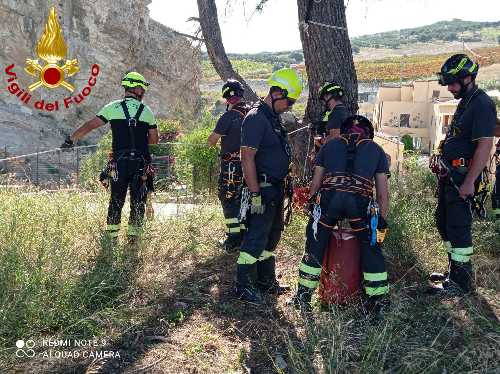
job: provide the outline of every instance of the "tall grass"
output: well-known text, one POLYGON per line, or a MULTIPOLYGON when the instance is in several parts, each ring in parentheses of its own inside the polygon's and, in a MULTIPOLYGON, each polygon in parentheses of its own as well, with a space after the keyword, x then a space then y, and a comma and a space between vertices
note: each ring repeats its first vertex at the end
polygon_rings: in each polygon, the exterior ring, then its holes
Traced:
POLYGON ((289 338, 288 331, 283 331, 284 339, 288 341, 289 361, 292 373, 500 373, 500 323, 493 309, 498 307, 500 300, 499 260, 500 244, 491 216, 487 221, 476 221, 473 226, 475 254, 473 258, 477 295, 469 299, 456 298, 445 300, 422 295, 428 273, 432 270, 444 269, 447 258, 444 246, 436 230, 433 215, 437 200, 433 197, 437 178, 426 169, 419 167, 413 158, 408 173, 390 181, 391 204, 387 217, 389 228, 383 248, 386 258, 391 286, 391 307, 388 314, 380 318, 365 315, 359 306, 344 307, 336 305, 316 308, 311 315, 297 315, 297 325, 301 332, 298 339, 289 338))
MULTIPOLYGON (((128 214, 128 200, 123 213, 123 223, 118 244, 113 244, 103 235, 108 199, 107 193, 90 194, 84 191, 48 193, 37 191, 0 190, 0 372, 7 372, 23 360, 15 357, 15 344, 18 339, 104 338, 119 347, 127 347, 131 339, 127 332, 137 333, 152 327, 178 339, 177 343, 164 346, 168 364, 179 373, 187 358, 205 371, 213 373, 226 372, 224 367, 249 366, 265 360, 260 349, 281 354, 289 366, 282 373, 445 373, 500 373, 500 324, 498 320, 500 301, 499 255, 500 243, 490 215, 486 221, 474 221, 474 279, 477 294, 469 299, 456 298, 443 300, 422 295, 428 272, 445 267, 446 253, 434 225, 433 213, 436 203, 433 194, 436 185, 435 176, 415 163, 410 164, 409 172, 390 182, 391 203, 387 218, 389 229, 383 248, 387 261, 392 303, 389 313, 378 319, 363 314, 359 305, 349 306, 315 307, 312 313, 304 315, 285 305, 282 298, 274 304, 253 307, 232 299, 230 291, 234 286, 229 266, 235 266, 236 254, 225 254, 214 242, 224 236, 224 227, 220 206, 212 194, 195 206, 177 205, 177 214, 168 216, 161 213, 157 205, 156 219, 146 221, 145 234, 136 246, 129 246, 124 235, 128 214), (253 335, 253 322, 266 326, 270 334, 253 335), (192 301, 191 307, 172 307, 179 299, 192 301), (244 345, 233 344, 235 339, 244 345)), ((304 240, 305 216, 297 216, 284 233, 279 248, 279 270, 284 273, 281 282, 295 280, 304 240)))
MULTIPOLYGON (((217 236, 223 236, 223 228, 212 222, 222 223, 219 210, 215 208, 210 197, 205 203, 188 211, 184 206, 178 206, 176 215, 164 216, 157 212, 157 219, 146 222, 146 233, 137 246, 128 246, 124 233, 129 213, 128 198, 123 212, 121 236, 118 244, 113 244, 104 232, 109 195, 105 193, 90 194, 83 191, 48 193, 37 191, 16 191, 2 189, 0 193, 0 350, 0 368, 2 372, 2 359, 15 357, 15 342, 19 339, 27 340, 80 338, 85 339, 102 336, 113 337, 125 326, 141 322, 141 315, 134 304, 138 294, 144 291, 144 296, 149 300, 162 293, 173 269, 169 269, 168 262, 169 256, 182 254, 195 255, 217 236)), ((142 317, 147 318, 147 307, 142 317)))

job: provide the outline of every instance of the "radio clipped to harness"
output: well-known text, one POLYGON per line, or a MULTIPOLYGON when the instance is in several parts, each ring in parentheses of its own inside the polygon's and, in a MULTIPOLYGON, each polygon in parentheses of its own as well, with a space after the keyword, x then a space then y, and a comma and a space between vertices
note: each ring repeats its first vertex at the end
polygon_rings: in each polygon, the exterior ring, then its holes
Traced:
POLYGON ((380 213, 379 207, 376 201, 370 200, 367 210, 366 223, 365 229, 369 239, 370 245, 374 246, 377 243, 382 243, 385 239, 386 234, 388 226, 384 218, 380 213))

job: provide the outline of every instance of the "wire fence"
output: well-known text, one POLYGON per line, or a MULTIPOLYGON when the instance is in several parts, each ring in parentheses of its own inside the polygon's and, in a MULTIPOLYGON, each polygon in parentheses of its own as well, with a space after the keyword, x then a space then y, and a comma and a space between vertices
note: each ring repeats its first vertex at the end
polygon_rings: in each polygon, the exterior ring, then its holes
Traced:
MULTIPOLYGON (((59 149, 35 149, 19 147, 5 147, 0 150, 0 186, 35 186, 45 189, 58 189, 72 187, 79 187, 89 189, 100 188, 99 176, 101 171, 105 169, 110 157, 109 151, 96 145, 77 147, 70 152, 63 152, 59 149)), ((208 146, 200 144, 187 144, 172 143, 155 145, 155 149, 160 155, 152 154, 152 164, 156 171, 156 181, 155 186, 158 192, 176 192, 183 194, 190 195, 213 189, 218 176, 217 150, 212 148, 208 156, 204 155, 207 151, 208 146), (188 155, 183 150, 190 146, 190 151, 188 155)))

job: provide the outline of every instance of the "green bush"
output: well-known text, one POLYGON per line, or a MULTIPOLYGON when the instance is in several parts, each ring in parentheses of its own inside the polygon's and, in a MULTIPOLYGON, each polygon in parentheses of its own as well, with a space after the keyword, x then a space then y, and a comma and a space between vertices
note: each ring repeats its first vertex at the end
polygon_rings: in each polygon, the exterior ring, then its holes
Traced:
POLYGON ((178 176, 180 181, 187 184, 193 183, 193 189, 196 194, 205 189, 210 188, 214 178, 216 159, 221 147, 209 147, 205 145, 207 139, 214 130, 217 118, 207 112, 203 116, 201 125, 185 135, 181 141, 187 145, 180 145, 177 150, 176 157, 182 160, 182 165, 177 165, 178 176))
POLYGON ((413 151, 414 147, 413 146, 413 139, 410 135, 406 134, 402 136, 401 141, 402 142, 404 143, 404 151, 413 151))

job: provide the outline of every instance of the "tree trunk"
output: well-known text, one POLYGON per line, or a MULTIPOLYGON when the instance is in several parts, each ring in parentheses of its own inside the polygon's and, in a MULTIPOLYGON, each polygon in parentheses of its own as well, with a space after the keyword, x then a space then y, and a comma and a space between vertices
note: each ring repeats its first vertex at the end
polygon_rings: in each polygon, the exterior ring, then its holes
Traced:
MULTIPOLYGON (((302 44, 309 88, 309 96, 303 124, 322 120, 325 110, 319 101, 318 88, 323 82, 334 80, 342 85, 345 95, 343 101, 350 114, 354 114, 358 111, 357 98, 357 78, 353 60, 351 47, 348 35, 344 4, 343 0, 316 1, 312 0, 297 0, 302 44), (309 1, 312 3, 309 22, 304 25, 309 1), (324 25, 340 27, 341 29, 327 27, 324 25), (319 25, 314 22, 324 24, 319 25)), ((304 160, 307 156, 307 152, 313 147, 310 135, 305 131, 300 131, 292 135, 291 143, 294 159, 295 173, 302 182, 307 182, 312 173, 312 166, 308 161, 304 171, 304 160)))
POLYGON ((235 72, 227 56, 222 40, 220 28, 218 20, 217 9, 215 2, 215 0, 197 0, 199 15, 199 19, 200 25, 207 49, 208 54, 216 71, 223 81, 230 79, 235 79, 242 83, 245 89, 244 98, 254 102, 258 100, 258 97, 251 88, 240 75, 235 72))

